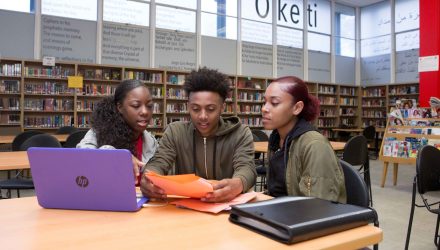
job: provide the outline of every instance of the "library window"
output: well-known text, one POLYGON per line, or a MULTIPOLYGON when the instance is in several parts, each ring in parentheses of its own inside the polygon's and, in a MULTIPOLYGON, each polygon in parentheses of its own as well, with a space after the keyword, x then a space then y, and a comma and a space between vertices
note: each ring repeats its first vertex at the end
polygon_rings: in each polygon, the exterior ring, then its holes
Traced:
POLYGON ((330 53, 330 36, 326 35, 318 34, 319 33, 308 32, 308 48, 309 50, 325 52, 326 53, 330 53))
POLYGON ((391 23, 390 4, 387 0, 382 2, 365 7, 361 8, 361 39, 376 37, 384 35, 387 35, 391 33, 391 23))
POLYGON ((0 9, 14 11, 30 13, 34 13, 35 11, 35 0, 16 0, 12 1, 0 1, 0 9))
POLYGON ((97 0, 78 0, 74 1, 66 0, 41 0, 41 11, 43 15, 49 15, 62 17, 67 18, 72 18, 93 21, 97 21, 97 0))
POLYGON ((396 51, 402 51, 414 49, 418 49, 419 47, 420 42, 419 35, 419 30, 414 30, 416 31, 405 32, 396 34, 396 51))
POLYGON ((237 18, 227 16, 201 12, 201 34, 207 36, 230 39, 235 40, 237 39, 237 18))
POLYGON ((290 47, 299 48, 303 48, 303 31, 301 30, 293 29, 280 26, 277 26, 277 45, 280 45, 290 47))
POLYGON ((143 2, 138 2, 122 0, 104 0, 103 7, 103 20, 106 21, 122 23, 127 24, 131 24, 143 26, 149 26, 149 18, 150 4, 143 2))
POLYGON ((272 26, 271 24, 254 21, 248 20, 243 19, 242 22, 241 33, 242 37, 242 41, 245 41, 271 45, 272 43, 272 26))
POLYGON ((242 18, 245 19, 267 23, 272 23, 272 1, 266 1, 260 0, 262 1, 252 0, 242 0, 241 3, 241 10, 242 18))
POLYGON ((281 0, 278 2, 277 13, 278 13, 276 18, 277 22, 277 25, 280 25, 285 26, 290 28, 303 29, 303 19, 304 21, 303 12, 303 0, 281 0))
POLYGON ((391 43, 390 39, 391 39, 390 35, 387 35, 383 36, 369 39, 365 39, 361 40, 361 53, 362 57, 369 57, 378 55, 389 54, 391 53, 391 49, 390 47, 391 43))
POLYGON ((237 17, 237 1, 235 0, 204 0, 202 1, 201 2, 201 11, 203 12, 207 12, 216 14, 220 14, 235 17, 237 17))
POLYGON ((395 32, 407 31, 419 28, 419 23, 420 19, 419 14, 419 0, 395 0, 395 32))
POLYGON ((155 2, 159 4, 181 7, 185 8, 194 9, 194 11, 197 7, 197 0, 156 0, 155 2))
POLYGON ((308 14, 308 29, 309 31, 321 33, 331 35, 331 25, 330 2, 326 0, 309 0, 307 8, 308 14))
POLYGON ((354 8, 338 4, 335 5, 334 28, 335 55, 351 57, 355 57, 355 12, 354 8))
POLYGON ((177 8, 161 6, 157 5, 156 8, 156 27, 159 28, 195 33, 196 17, 195 11, 191 11, 177 8))

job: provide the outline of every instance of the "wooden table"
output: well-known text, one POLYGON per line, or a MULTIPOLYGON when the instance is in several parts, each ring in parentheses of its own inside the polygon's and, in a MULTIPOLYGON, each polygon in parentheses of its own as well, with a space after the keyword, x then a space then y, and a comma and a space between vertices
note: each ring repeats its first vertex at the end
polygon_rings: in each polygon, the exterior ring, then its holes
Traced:
POLYGON ((29 169, 30 167, 28 158, 27 153, 26 151, 14 151, 10 152, 0 152, 0 170, 5 170, 24 169, 29 169))
POLYGON ((0 234, 3 239, 1 245, 3 249, 51 249, 64 248, 87 249, 128 249, 132 248, 145 249, 260 249, 293 249, 297 250, 308 249, 358 249, 381 242, 384 234, 381 229, 370 225, 360 227, 292 245, 286 245, 231 223, 227 220, 229 215, 226 211, 216 215, 178 208, 173 205, 168 205, 164 207, 154 207, 144 208, 137 212, 113 212, 45 209, 38 206, 35 196, 27 198, 0 200, 0 234))
MULTIPOLYGON (((13 135, 4 135, 0 136, 0 144, 8 144, 12 143, 14 139, 17 136, 13 135)), ((59 142, 65 142, 69 134, 50 134, 53 136, 58 139, 59 142)))
MULTIPOLYGON (((254 144, 255 152, 263 153, 267 153, 268 146, 268 142, 267 141, 265 142, 254 142, 254 144)), ((334 151, 336 151, 343 150, 346 143, 344 142, 329 141, 334 151)))

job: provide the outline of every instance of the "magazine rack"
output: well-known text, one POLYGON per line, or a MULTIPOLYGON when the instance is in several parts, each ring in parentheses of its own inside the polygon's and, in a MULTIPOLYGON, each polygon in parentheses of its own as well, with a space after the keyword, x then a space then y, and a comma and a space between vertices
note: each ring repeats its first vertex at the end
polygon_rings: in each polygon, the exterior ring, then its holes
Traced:
POLYGON ((393 163, 393 185, 397 185, 397 177, 399 164, 415 165, 418 151, 423 145, 430 144, 440 149, 440 117, 438 117, 436 113, 431 114, 431 108, 419 108, 421 112, 421 117, 431 117, 429 118, 409 117, 403 118, 402 125, 393 117, 389 117, 387 120, 387 125, 384 134, 379 155, 379 160, 383 161, 383 170, 381 183, 381 187, 384 187, 387 175, 388 167, 389 163, 393 163))

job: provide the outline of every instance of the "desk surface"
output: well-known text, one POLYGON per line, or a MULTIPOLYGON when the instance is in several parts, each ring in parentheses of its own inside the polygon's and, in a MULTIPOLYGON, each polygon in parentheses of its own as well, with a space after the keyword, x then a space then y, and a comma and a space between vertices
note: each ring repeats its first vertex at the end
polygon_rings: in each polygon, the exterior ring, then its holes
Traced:
POLYGON ((30 168, 27 153, 26 151, 13 151, 11 152, 0 152, 0 170, 5 170, 22 169, 26 169, 30 168))
MULTIPOLYGON (((255 152, 266 153, 267 153, 268 146, 268 142, 266 141, 264 142, 254 142, 254 144, 255 152)), ((344 142, 329 141, 334 151, 343 150, 346 143, 344 142)))
MULTIPOLYGON (((13 135, 4 135, 0 136, 0 144, 8 144, 12 143, 14 139, 17 136, 13 135)), ((70 135, 66 134, 50 134, 53 136, 58 139, 59 142, 65 142, 67 138, 70 135)))
POLYGON ((71 247, 79 249, 101 249, 105 248, 114 249, 144 248, 165 249, 291 249, 299 250, 304 249, 357 249, 375 244, 381 241, 383 236, 382 230, 371 225, 364 226, 353 229, 288 246, 231 223, 228 220, 229 214, 224 212, 217 215, 176 208, 173 204, 163 207, 156 207, 144 208, 137 212, 113 212, 60 210, 44 209, 39 206, 35 197, 4 200, 0 200, 0 219, 1 223, 0 234, 4 240, 2 242, 2 249, 52 249, 62 247, 71 247))

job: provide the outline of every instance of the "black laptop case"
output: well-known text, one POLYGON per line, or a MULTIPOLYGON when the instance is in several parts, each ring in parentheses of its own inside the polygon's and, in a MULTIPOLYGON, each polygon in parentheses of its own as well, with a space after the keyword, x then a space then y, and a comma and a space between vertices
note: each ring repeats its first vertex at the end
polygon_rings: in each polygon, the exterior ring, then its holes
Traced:
POLYGON ((252 203, 232 206, 231 213, 229 219, 231 222, 237 224, 284 243, 290 244, 311 239, 349 229, 373 223, 377 221, 377 215, 374 209, 345 204, 309 197, 281 197, 274 199, 252 203))

